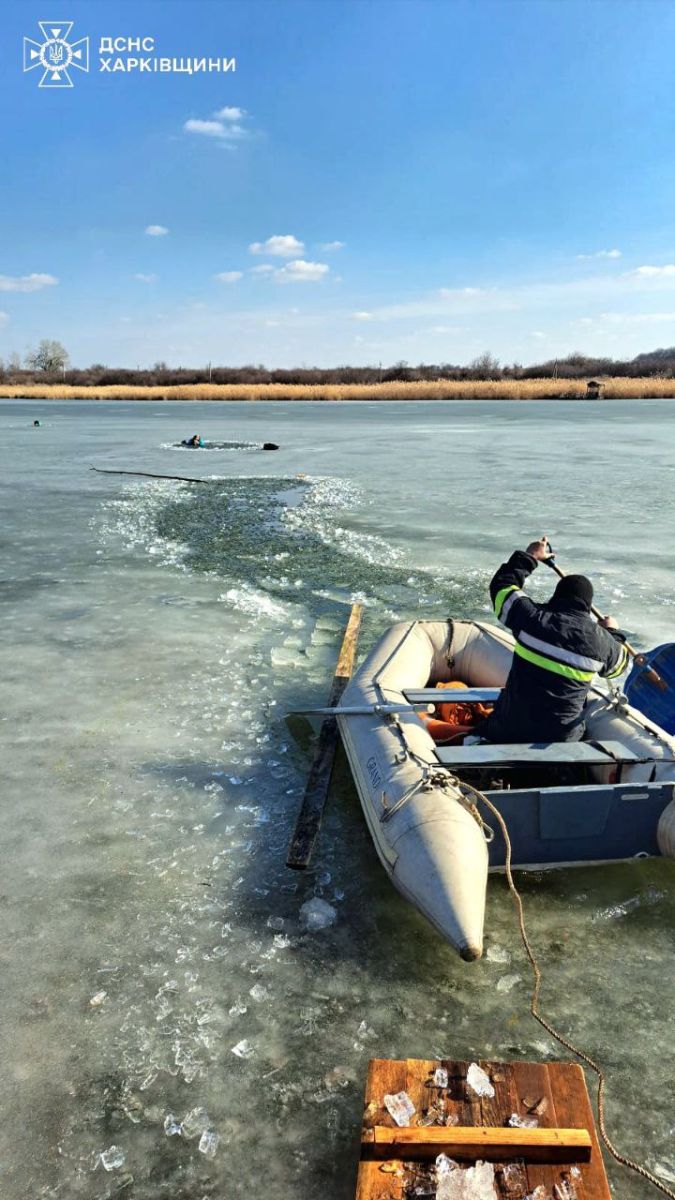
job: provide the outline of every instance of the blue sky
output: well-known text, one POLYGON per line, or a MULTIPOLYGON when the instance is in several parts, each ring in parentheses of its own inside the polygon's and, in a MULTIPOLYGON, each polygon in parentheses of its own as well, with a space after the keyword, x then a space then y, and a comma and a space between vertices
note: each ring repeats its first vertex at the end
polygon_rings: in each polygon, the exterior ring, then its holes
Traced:
POLYGON ((70 0, 62 5, 4 0, 0 49, 2 176, 0 187, 0 357, 21 353, 44 336, 63 340, 75 364, 147 365, 161 358, 174 365, 261 362, 273 365, 467 361, 488 348, 504 361, 530 362, 579 350, 621 357, 675 342, 675 4, 667 0, 178 0, 70 0), (43 42, 38 23, 50 14, 74 22, 69 41, 90 37, 90 72, 71 70, 73 88, 38 88, 41 70, 22 72, 22 38, 43 42), (153 37, 152 57, 236 58, 236 73, 100 73, 101 37, 153 37))

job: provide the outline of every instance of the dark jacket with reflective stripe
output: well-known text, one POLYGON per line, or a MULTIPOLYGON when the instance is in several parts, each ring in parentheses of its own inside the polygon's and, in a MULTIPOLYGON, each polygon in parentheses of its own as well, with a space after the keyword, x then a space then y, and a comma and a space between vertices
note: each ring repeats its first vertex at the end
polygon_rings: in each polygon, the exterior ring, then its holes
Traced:
POLYGON ((628 657, 623 642, 623 635, 600 626, 587 610, 583 602, 573 598, 536 604, 522 589, 522 585, 538 564, 535 558, 523 551, 517 551, 499 569, 491 581, 490 592, 496 616, 516 637, 514 658, 507 682, 491 716, 480 727, 480 735, 494 742, 560 741, 577 739, 583 733, 582 712, 590 684, 596 673, 609 679, 619 676, 626 668, 628 657))

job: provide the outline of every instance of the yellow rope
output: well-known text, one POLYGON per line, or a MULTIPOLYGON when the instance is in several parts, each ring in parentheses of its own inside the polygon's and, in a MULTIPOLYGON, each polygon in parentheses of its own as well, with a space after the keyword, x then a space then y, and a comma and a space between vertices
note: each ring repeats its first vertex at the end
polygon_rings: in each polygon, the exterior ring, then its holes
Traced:
POLYGON ((604 1145, 615 1160, 647 1180, 664 1195, 675 1200, 675 1192, 645 1167, 622 1154, 613 1144, 607 1132, 605 1121, 605 1075, 602 1068, 587 1054, 558 1032, 539 1011, 539 1002, 542 980, 541 972, 526 931, 522 899, 514 883, 511 866, 512 850, 507 827, 502 815, 492 802, 482 792, 462 782, 462 788, 470 791, 485 804, 499 823, 506 847, 505 868, 508 885, 517 911, 521 938, 533 972, 534 984, 530 1005, 530 1011, 535 1020, 556 1040, 594 1071, 598 1079, 597 1103, 599 1128, 604 1145))

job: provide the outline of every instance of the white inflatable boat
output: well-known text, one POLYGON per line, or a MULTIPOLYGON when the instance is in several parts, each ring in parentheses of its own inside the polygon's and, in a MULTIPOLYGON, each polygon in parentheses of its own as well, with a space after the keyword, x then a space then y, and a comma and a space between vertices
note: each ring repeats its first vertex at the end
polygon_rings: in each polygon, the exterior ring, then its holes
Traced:
POLYGON ((628 705, 620 694, 590 700, 586 707, 584 741, 541 745, 437 745, 418 713, 440 697, 435 685, 460 680, 469 690, 449 693, 454 700, 494 701, 510 670, 513 642, 509 633, 495 626, 464 620, 414 622, 396 625, 381 638, 347 688, 337 710, 339 728, 363 808, 380 860, 397 888, 424 914, 467 961, 481 957, 488 869, 503 867, 505 848, 499 829, 490 830, 491 815, 485 805, 475 806, 458 785, 463 781, 475 784, 498 807, 508 827, 515 866, 540 868, 662 854, 675 858, 675 739, 628 705))

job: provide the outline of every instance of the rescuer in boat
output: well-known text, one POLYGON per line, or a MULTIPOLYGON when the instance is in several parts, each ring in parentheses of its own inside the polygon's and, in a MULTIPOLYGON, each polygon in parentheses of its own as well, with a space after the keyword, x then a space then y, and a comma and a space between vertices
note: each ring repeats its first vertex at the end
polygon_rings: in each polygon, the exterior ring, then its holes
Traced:
POLYGON ((595 673, 612 680, 624 673, 628 660, 624 635, 618 631, 616 620, 608 616, 596 622, 591 613, 593 586, 584 575, 567 575, 559 581, 551 599, 546 603, 535 603, 523 590, 523 584, 539 563, 553 557, 547 538, 543 537, 528 546, 526 551, 515 551, 507 562, 501 565, 490 583, 490 594, 496 615, 515 637, 514 657, 507 681, 491 715, 474 731, 484 740, 499 743, 578 741, 584 734, 583 708, 595 673))

